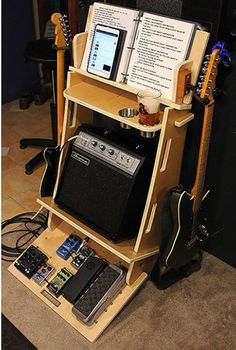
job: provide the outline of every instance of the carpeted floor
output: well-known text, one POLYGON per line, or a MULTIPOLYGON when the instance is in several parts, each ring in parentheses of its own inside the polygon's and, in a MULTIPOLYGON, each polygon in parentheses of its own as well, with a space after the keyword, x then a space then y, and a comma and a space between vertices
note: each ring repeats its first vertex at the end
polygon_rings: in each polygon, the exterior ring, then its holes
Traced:
POLYGON ((140 350, 215 350, 232 350, 236 348, 236 270, 211 255, 205 254, 202 269, 196 273, 163 291, 158 290, 152 282, 148 281, 131 302, 122 311, 94 344, 90 343, 65 322, 3 268, 3 312, 18 329, 40 350, 68 350, 72 349, 87 350, 93 349, 108 350, 112 349, 121 350, 133 349, 140 350))

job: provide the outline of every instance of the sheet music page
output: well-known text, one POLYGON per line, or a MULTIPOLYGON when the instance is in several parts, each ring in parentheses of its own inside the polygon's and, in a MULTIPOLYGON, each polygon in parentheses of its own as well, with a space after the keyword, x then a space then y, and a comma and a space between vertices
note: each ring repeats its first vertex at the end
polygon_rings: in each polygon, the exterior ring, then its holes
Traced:
POLYGON ((93 10, 91 20, 90 28, 83 58, 82 63, 80 68, 86 71, 92 42, 95 28, 96 24, 101 24, 105 25, 126 31, 126 35, 124 43, 123 50, 117 74, 116 81, 123 81, 123 76, 121 73, 127 72, 127 63, 130 49, 126 49, 133 43, 134 29, 136 24, 134 20, 139 16, 139 11, 122 7, 116 6, 100 3, 95 2, 93 6, 93 10))
POLYGON ((161 90, 162 96, 170 100, 174 99, 172 90, 173 82, 173 72, 177 64, 185 60, 195 31, 195 24, 190 22, 175 19, 147 13, 144 13, 143 17, 141 17, 141 22, 138 29, 133 53, 131 59, 128 73, 129 73, 127 84, 141 89, 146 87, 161 90))

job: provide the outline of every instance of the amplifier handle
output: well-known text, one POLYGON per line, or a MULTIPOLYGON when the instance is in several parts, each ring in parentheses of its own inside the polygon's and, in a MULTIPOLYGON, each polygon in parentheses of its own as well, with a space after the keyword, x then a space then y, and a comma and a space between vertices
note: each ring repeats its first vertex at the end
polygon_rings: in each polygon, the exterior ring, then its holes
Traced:
POLYGON ((154 203, 152 207, 152 208, 149 220, 147 227, 145 231, 145 234, 148 234, 151 230, 155 214, 157 206, 157 203, 154 203))

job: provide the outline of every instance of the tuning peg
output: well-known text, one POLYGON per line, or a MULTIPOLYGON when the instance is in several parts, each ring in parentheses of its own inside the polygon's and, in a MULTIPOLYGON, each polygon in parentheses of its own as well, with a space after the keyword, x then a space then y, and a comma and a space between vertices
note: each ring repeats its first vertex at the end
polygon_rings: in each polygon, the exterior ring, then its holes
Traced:
POLYGON ((207 68, 206 67, 202 67, 201 71, 204 75, 207 71, 207 68))
POLYGON ((199 78, 200 81, 204 81, 205 79, 205 75, 200 75, 199 78))
POLYGON ((198 84, 197 84, 199 88, 202 88, 204 84, 203 82, 198 82, 198 84))
POLYGON ((209 54, 205 55, 205 59, 209 61, 211 56, 212 55, 209 54))
POLYGON ((198 88, 196 88, 196 92, 199 96, 201 93, 202 89, 198 88))

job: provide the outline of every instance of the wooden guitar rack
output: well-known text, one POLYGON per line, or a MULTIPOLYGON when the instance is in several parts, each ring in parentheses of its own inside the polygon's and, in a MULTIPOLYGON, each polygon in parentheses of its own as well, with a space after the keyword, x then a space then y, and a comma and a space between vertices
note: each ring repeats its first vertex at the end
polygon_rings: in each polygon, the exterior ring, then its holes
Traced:
POLYGON ((73 44, 74 66, 69 68, 67 79, 67 87, 64 92, 65 102, 64 122, 62 134, 62 144, 72 136, 79 125, 92 122, 93 111, 99 112, 106 116, 145 133, 150 132, 160 133, 153 170, 148 193, 139 231, 135 239, 114 244, 78 220, 58 208, 54 201, 57 185, 55 188, 53 197, 46 197, 38 199, 38 203, 49 211, 48 228, 34 241, 34 245, 43 251, 49 258, 49 262, 58 272, 63 266, 75 273, 69 262, 63 260, 56 254, 56 250, 69 234, 74 233, 82 238, 87 237, 91 238, 89 244, 98 256, 122 267, 127 271, 126 278, 126 285, 122 291, 93 325, 88 327, 76 319, 72 312, 72 305, 60 295, 58 299, 59 305, 55 305, 41 292, 46 288, 38 285, 32 280, 27 278, 15 268, 13 263, 8 270, 44 302, 91 342, 95 341, 125 305, 134 295, 148 277, 158 256, 160 236, 160 218, 164 197, 169 188, 178 186, 187 127, 187 123, 195 116, 190 112, 192 94, 185 95, 185 83, 189 82, 194 85, 197 79, 208 39, 209 33, 197 31, 188 60, 177 66, 175 72, 174 88, 176 97, 174 101, 162 99, 161 104, 161 122, 154 126, 146 126, 139 124, 138 117, 126 118, 119 116, 118 111, 126 107, 137 108, 136 95, 136 90, 125 85, 94 76, 80 69, 82 59, 87 37, 87 33, 78 34, 74 37, 73 44))

